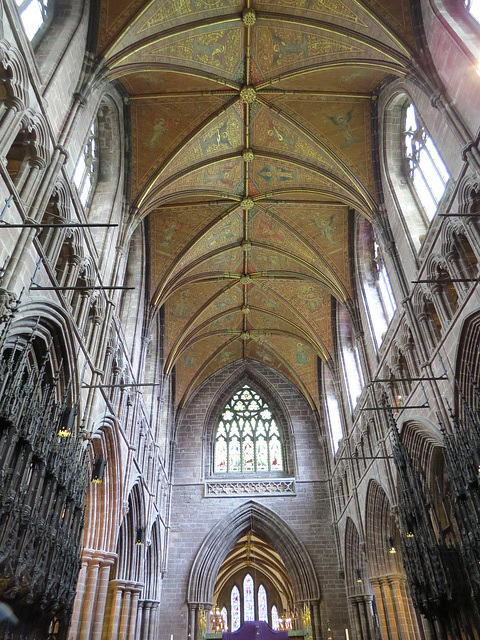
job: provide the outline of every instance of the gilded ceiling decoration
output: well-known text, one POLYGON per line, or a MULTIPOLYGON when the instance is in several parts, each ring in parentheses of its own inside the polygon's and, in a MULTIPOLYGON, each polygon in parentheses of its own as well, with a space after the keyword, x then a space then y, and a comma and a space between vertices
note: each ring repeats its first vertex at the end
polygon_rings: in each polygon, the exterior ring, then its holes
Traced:
POLYGON ((331 321, 332 297, 345 305, 351 294, 349 223, 352 209, 370 219, 377 213, 372 160, 371 114, 376 87, 388 77, 412 73, 413 29, 408 0, 103 0, 101 8, 98 53, 104 59, 108 76, 124 83, 131 111, 133 226, 149 215, 152 313, 165 306, 165 373, 176 373, 176 403, 181 407, 202 381, 223 366, 249 357, 279 370, 301 389, 313 408, 318 402, 317 358, 329 359, 333 348, 331 321))

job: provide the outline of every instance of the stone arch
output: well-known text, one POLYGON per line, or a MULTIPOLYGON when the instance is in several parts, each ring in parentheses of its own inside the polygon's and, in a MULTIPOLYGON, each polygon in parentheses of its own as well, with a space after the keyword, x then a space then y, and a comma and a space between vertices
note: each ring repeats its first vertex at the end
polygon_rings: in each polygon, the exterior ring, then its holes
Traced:
MULTIPOLYGON (((294 475, 296 467, 294 434, 292 422, 288 408, 278 393, 270 384, 267 378, 247 365, 236 371, 229 377, 218 391, 210 406, 206 416, 204 430, 204 439, 206 443, 205 460, 205 476, 213 474, 213 452, 215 432, 221 413, 230 397, 244 384, 248 384, 256 392, 264 398, 274 413, 283 441, 284 449, 285 475, 294 475)), ((177 420, 177 425, 181 422, 177 420)))
POLYGON ((358 586, 367 580, 366 569, 365 555, 361 549, 360 538, 357 527, 351 518, 347 517, 345 532, 345 559, 346 581, 347 592, 349 596, 353 595, 359 591, 363 591, 363 587, 358 586))
POLYGON ((73 403, 80 395, 80 385, 77 353, 73 338, 74 333, 71 320, 62 308, 49 301, 35 299, 34 301, 21 304, 16 314, 15 320, 9 329, 7 340, 13 342, 17 336, 24 334, 30 334, 34 328, 37 334, 46 344, 51 338, 53 342, 51 356, 52 368, 56 370, 62 363, 63 374, 59 381, 61 388, 60 393, 64 392, 68 382, 69 384, 69 394, 73 403))
POLYGON ((8 99, 15 101, 19 110, 28 107, 28 71, 24 59, 16 48, 11 46, 7 41, 0 42, 0 63, 3 71, 1 81, 8 99))
POLYGON ((480 312, 476 311, 465 319, 463 325, 458 342, 458 349, 455 360, 455 376, 458 382, 458 390, 461 394, 457 392, 455 395, 456 414, 465 418, 465 410, 467 406, 474 410, 480 409, 479 397, 476 390, 480 388, 480 361, 478 357, 478 353, 480 345, 480 312))
POLYGON ((449 323, 458 308, 458 304, 459 294, 455 285, 451 280, 454 274, 450 274, 449 266, 443 256, 438 254, 433 253, 429 257, 426 263, 427 277, 431 282, 427 285, 430 291, 439 316, 445 326, 449 323))
POLYGON ((217 523, 203 541, 191 568, 187 589, 187 602, 190 606, 205 603, 212 603, 215 581, 221 564, 231 548, 239 538, 253 528, 256 534, 264 538, 282 558, 292 582, 293 589, 297 603, 311 603, 318 602, 320 598, 320 587, 312 561, 305 546, 288 524, 280 517, 268 508, 253 501, 248 501, 217 523))
POLYGON ((115 578, 137 582, 138 583, 143 573, 143 555, 142 551, 145 543, 145 533, 146 515, 145 502, 142 488, 140 483, 135 483, 131 490, 124 511, 124 517, 118 534, 117 549, 117 564, 115 568, 115 578), (141 539, 142 534, 140 530, 143 530, 143 539, 141 539))
POLYGON ((367 542, 366 553, 371 576, 379 576, 402 571, 398 558, 399 554, 389 554, 388 549, 388 540, 390 536, 395 542, 395 549, 400 546, 396 528, 391 511, 391 504, 383 487, 375 480, 371 480, 368 486, 365 511, 366 523, 366 536, 367 542))
POLYGON ((407 580, 401 559, 400 537, 392 511, 390 501, 383 487, 375 480, 371 480, 367 490, 366 506, 365 510, 367 547, 366 552, 370 575, 370 580, 375 600, 375 616, 378 610, 378 623, 382 632, 382 637, 400 637, 410 640, 414 640, 420 636, 417 619, 413 607, 407 584, 407 580))
POLYGON ((92 436, 92 445, 89 450, 90 469, 92 470, 95 462, 102 459, 105 463, 103 480, 102 484, 89 483, 86 500, 84 548, 111 552, 115 551, 116 538, 121 519, 121 507, 118 496, 123 494, 121 453, 116 424, 112 416, 106 416, 98 420, 92 436))

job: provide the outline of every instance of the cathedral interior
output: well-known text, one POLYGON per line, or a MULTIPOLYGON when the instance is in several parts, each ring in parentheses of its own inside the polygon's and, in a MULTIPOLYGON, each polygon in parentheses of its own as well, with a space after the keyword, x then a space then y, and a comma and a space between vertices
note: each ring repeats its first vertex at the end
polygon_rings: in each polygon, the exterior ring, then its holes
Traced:
POLYGON ((2 0, 0 6, 0 639, 4 640, 212 640, 264 622, 276 632, 306 640, 480 640, 480 220, 480 0, 2 0))

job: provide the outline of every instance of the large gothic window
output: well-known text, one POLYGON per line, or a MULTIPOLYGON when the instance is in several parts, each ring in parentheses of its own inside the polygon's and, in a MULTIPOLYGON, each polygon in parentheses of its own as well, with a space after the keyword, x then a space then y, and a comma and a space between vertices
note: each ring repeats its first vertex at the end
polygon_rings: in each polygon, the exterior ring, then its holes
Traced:
POLYGON ((444 193, 450 175, 437 149, 420 118, 413 103, 409 103, 404 112, 404 151, 409 182, 429 222, 433 219, 438 208, 439 203, 444 193))
POLYGON ((80 200, 84 208, 86 208, 91 198, 97 175, 98 156, 97 151, 97 127, 96 122, 93 122, 90 128, 88 136, 74 171, 73 180, 78 192, 80 200))
POLYGON ((216 473, 283 471, 283 445, 278 427, 272 412, 264 400, 246 384, 229 400, 222 413, 215 436, 214 455, 214 469, 216 473))
POLYGON ((47 21, 49 14, 48 0, 16 0, 17 5, 25 32, 31 42, 47 21))
POLYGON ((480 22, 480 0, 465 0, 465 6, 472 17, 479 22, 480 22))

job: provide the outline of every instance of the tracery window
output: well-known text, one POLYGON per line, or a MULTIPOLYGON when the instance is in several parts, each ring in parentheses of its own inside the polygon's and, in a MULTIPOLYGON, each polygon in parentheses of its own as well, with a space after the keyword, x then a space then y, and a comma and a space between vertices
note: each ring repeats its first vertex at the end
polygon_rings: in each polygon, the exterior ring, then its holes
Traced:
POLYGON ((279 619, 277 607, 273 604, 271 611, 271 618, 272 622, 271 626, 273 630, 278 630, 279 624, 279 619))
POLYGON ((407 172, 410 184, 422 207, 428 220, 431 221, 435 215, 449 179, 450 175, 437 149, 420 118, 413 103, 409 103, 404 112, 404 149, 407 172))
POLYGON ((46 23, 49 12, 48 0, 16 0, 17 5, 25 32, 29 40, 32 41, 41 28, 46 23))
POLYGON ((480 0, 464 0, 465 2, 465 7, 472 17, 480 23, 480 0))
POLYGON ((93 190, 94 185, 96 180, 98 160, 97 153, 97 125, 94 121, 90 128, 89 133, 82 152, 77 163, 73 176, 73 180, 78 192, 80 200, 84 208, 86 208, 93 190))
POLYGON ((283 444, 278 427, 272 412, 264 400, 246 384, 240 390, 235 393, 224 408, 215 436, 214 453, 214 469, 216 473, 283 471, 283 444))
POLYGON ((254 584, 253 579, 249 573, 245 577, 243 585, 244 593, 244 621, 251 621, 255 620, 254 592, 254 584))
POLYGON ((231 611, 232 623, 231 627, 232 631, 238 630, 240 626, 240 593, 238 587, 234 586, 231 592, 231 611))
POLYGON ((268 612, 267 599, 267 595, 265 587, 261 584, 258 590, 258 618, 260 621, 264 621, 268 623, 268 612))

